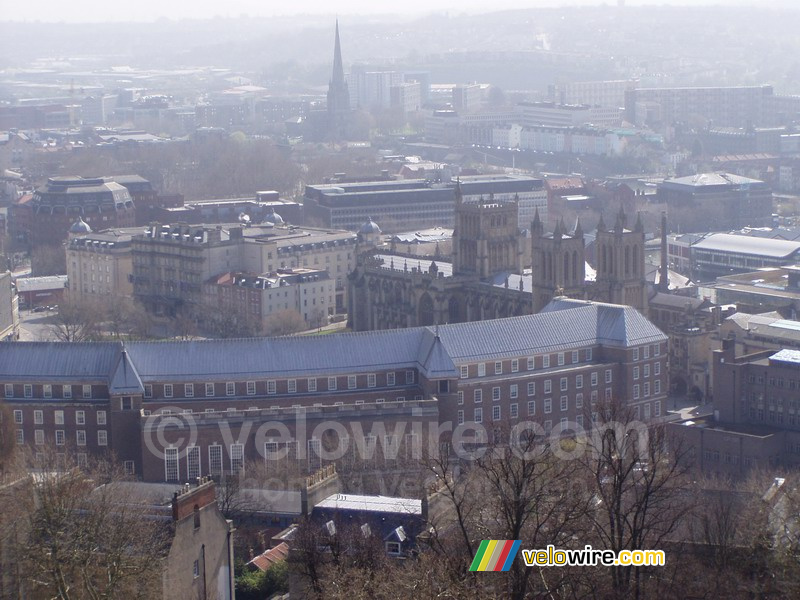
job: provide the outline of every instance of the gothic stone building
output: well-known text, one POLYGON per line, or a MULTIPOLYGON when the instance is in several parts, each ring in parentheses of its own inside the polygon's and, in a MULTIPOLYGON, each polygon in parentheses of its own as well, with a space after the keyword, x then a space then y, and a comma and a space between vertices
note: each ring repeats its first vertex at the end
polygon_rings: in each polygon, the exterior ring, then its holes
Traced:
POLYGON ((495 200, 493 196, 466 201, 458 188, 456 194, 455 222, 452 263, 377 253, 362 253, 354 270, 350 275, 349 304, 350 326, 357 331, 410 327, 491 319, 537 313, 554 298, 560 296, 629 305, 646 314, 647 290, 644 271, 644 233, 641 220, 637 220, 632 230, 627 228, 625 214, 620 212, 612 229, 599 220, 596 240, 598 261, 595 280, 587 280, 584 235, 579 222, 570 233, 561 220, 552 233, 545 233, 537 211, 531 226, 532 271, 524 272, 522 262, 524 237, 519 230, 516 200, 495 200))

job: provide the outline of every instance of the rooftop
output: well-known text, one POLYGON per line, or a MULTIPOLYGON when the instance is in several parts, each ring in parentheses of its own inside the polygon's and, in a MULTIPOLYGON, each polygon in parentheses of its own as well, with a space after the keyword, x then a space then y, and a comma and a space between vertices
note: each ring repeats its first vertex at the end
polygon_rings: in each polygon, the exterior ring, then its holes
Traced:
POLYGON ((788 259, 800 250, 800 241, 792 241, 751 236, 721 233, 716 233, 708 236, 694 244, 693 248, 696 249, 727 252, 788 259))
POLYGON ((342 510, 391 513, 413 514, 422 515, 422 501, 418 499, 413 499, 394 497, 357 495, 353 494, 334 494, 319 502, 315 507, 342 510))

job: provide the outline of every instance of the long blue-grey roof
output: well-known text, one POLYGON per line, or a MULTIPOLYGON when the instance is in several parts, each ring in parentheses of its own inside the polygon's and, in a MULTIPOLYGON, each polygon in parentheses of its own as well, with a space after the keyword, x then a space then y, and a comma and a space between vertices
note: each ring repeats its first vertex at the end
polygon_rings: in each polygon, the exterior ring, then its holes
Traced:
POLYGON ((139 391, 143 383, 159 381, 207 381, 249 378, 306 376, 368 372, 390 369, 415 368, 428 378, 457 377, 457 364, 552 352, 599 344, 620 347, 664 341, 667 337, 632 307, 556 298, 539 314, 476 322, 396 330, 335 334, 324 336, 191 341, 131 342, 123 346, 117 343, 68 343, 14 342, 0 345, 0 379, 8 381, 62 379, 106 380, 118 393, 139 391))

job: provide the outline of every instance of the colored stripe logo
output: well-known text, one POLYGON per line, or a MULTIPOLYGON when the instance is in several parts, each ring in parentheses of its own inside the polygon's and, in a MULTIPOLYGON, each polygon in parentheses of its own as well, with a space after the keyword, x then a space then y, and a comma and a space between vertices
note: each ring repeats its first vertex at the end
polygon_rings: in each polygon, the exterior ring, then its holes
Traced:
POLYGON ((521 544, 520 540, 483 540, 480 545, 478 550, 470 567, 469 571, 485 571, 508 572, 519 550, 521 544))

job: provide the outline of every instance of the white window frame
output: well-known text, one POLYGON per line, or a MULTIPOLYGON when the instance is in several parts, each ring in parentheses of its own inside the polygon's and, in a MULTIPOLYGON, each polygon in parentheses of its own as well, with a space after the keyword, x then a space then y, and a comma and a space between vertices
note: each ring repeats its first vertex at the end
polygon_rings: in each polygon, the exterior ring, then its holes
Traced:
POLYGON ((171 384, 164 384, 163 389, 165 398, 172 398, 173 396, 173 385, 171 384))
POLYGON ((473 392, 473 401, 475 404, 482 403, 482 389, 480 388, 476 388, 473 392))
POLYGON ((85 411, 83 410, 76 410, 75 415, 75 421, 76 425, 85 425, 86 421, 85 415, 85 411))
POLYGON ((315 378, 308 378, 307 381, 307 391, 310 392, 316 392, 317 390, 317 379, 315 378))
POLYGON ((377 380, 376 375, 375 373, 368 373, 367 376, 367 387, 370 388, 375 388, 377 380))
POLYGON ((226 396, 235 396, 236 394, 236 386, 235 382, 226 382, 226 396))
POLYGON ((205 396, 208 397, 214 397, 215 395, 215 385, 216 384, 207 382, 206 384, 205 382, 205 396))
POLYGON ((43 412, 42 410, 37 409, 33 411, 34 415, 34 424, 37 425, 41 425, 44 423, 43 412))
POLYGON ((79 446, 86 446, 86 431, 84 430, 76 430, 76 445, 79 446))
POLYGON ((337 379, 336 377, 328 377, 327 380, 327 387, 328 391, 336 391, 337 389, 338 384, 337 379))
POLYGON ((482 407, 477 407, 475 408, 474 409, 474 417, 473 421, 476 423, 482 423, 482 407))
POLYGON ((519 370, 519 360, 515 358, 511 360, 511 372, 516 374, 519 370))
POLYGON ((65 430, 55 430, 55 442, 57 446, 61 446, 65 445, 65 441, 66 437, 65 434, 65 430))
POLYGON ((392 371, 387 373, 387 387, 391 387, 396 385, 396 376, 395 372, 392 371))
POLYGON ((98 446, 108 446, 108 439, 107 430, 103 429, 97 430, 97 442, 98 446))
POLYGON ((195 397, 194 396, 194 384, 190 383, 186 383, 185 385, 184 383, 184 397, 189 398, 195 397))
POLYGON ((54 421, 56 425, 64 425, 64 411, 62 410, 55 410, 54 413, 54 421))
POLYGON ((106 425, 107 423, 107 414, 105 410, 98 410, 96 413, 96 424, 99 425, 106 425))
POLYGON ((478 377, 484 377, 486 373, 486 364, 484 363, 478 363, 478 377))
POLYGON ((348 390, 352 390, 357 389, 357 376, 355 375, 349 375, 348 374, 347 379, 348 390))

